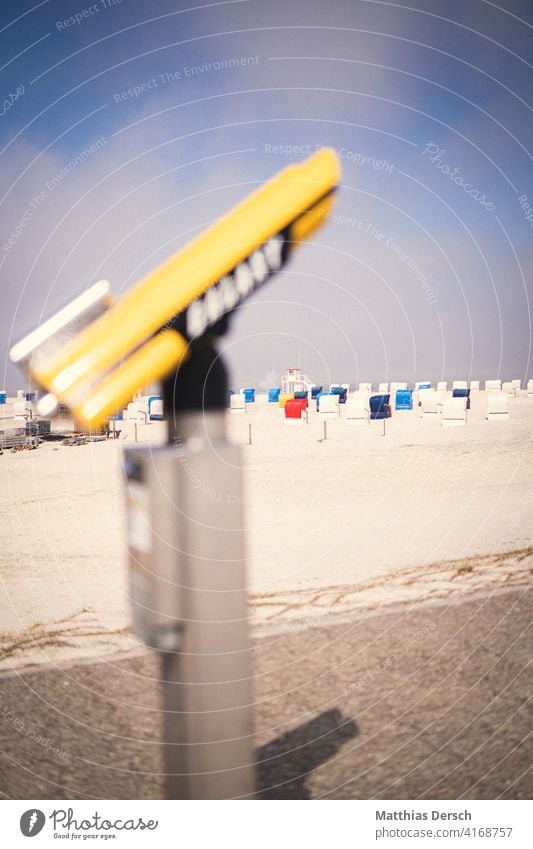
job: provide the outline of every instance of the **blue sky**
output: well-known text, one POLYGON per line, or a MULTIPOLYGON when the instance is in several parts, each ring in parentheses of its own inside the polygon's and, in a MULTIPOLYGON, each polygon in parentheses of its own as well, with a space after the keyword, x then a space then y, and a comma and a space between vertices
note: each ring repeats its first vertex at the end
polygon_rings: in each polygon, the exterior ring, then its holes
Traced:
POLYGON ((1 24, 3 113, 0 122, 2 230, 0 250, 2 298, 1 333, 6 387, 16 389, 23 381, 5 358, 9 344, 96 279, 107 277, 117 295, 282 166, 304 158, 294 146, 332 145, 341 155, 343 176, 334 215, 280 275, 243 307, 224 342, 234 386, 278 383, 281 371, 300 354, 303 367, 316 382, 442 378, 530 377, 531 294, 533 181, 531 168, 532 10, 531 3, 435 0, 404 3, 350 0, 292 2, 245 0, 225 3, 47 0, 3 3, 1 24))

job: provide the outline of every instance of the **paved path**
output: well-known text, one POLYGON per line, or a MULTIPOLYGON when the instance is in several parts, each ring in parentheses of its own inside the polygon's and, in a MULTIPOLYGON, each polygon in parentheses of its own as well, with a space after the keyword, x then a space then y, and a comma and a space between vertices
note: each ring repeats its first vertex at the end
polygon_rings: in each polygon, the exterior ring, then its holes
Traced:
MULTIPOLYGON (((439 601, 376 611, 361 609, 325 620, 327 624, 305 619, 263 632, 254 642, 256 740, 258 748, 260 798, 529 798, 532 783, 527 773, 532 753, 528 740, 532 714, 527 709, 530 607, 524 585, 492 593, 480 592, 452 602, 439 601)), ((1 749, 0 788, 5 796, 17 798, 157 798, 161 796, 160 719, 157 682, 158 670, 154 657, 141 649, 99 661, 42 665, 35 671, 8 673, 0 678, 1 749)))

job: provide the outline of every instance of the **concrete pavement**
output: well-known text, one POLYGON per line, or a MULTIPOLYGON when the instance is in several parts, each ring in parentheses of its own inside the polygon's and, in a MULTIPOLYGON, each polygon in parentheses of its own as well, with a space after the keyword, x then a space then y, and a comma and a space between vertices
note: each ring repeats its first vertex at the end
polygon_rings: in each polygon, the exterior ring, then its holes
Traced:
MULTIPOLYGON (((330 616, 325 627, 302 623, 254 639, 256 745, 258 758, 259 798, 528 798, 532 790, 527 771, 531 762, 531 713, 527 707, 528 683, 530 604, 525 586, 467 597, 464 601, 356 613, 339 621, 330 616)), ((162 796, 161 733, 157 659, 141 649, 97 662, 73 662, 4 674, 0 680, 1 749, 0 787, 5 798, 158 798, 162 796)))

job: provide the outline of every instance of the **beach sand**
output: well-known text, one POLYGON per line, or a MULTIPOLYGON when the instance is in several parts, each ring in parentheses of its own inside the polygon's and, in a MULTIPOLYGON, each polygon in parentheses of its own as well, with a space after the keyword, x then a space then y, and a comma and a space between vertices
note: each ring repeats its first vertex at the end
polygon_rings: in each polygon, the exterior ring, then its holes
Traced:
MULTIPOLYGON (((328 420, 325 442, 322 420, 312 411, 307 425, 287 426, 275 405, 257 405, 244 415, 228 415, 229 438, 241 445, 245 483, 251 617, 254 629, 284 627, 287 621, 340 614, 360 605, 379 606, 406 602, 525 582, 531 569, 533 486, 531 479, 533 400, 525 395, 509 399, 510 419, 499 422, 486 421, 486 393, 474 393, 466 428, 442 428, 438 420, 420 420, 417 410, 394 413, 385 426, 380 420, 361 427, 349 427, 344 420, 328 420), (252 445, 247 444, 251 423, 252 445)), ((35 451, 1 455, 0 560, 1 575, 0 608, 3 654, 1 666, 51 660, 72 654, 94 657, 136 645, 130 632, 122 454, 126 441, 118 440, 75 446, 44 443, 35 451)))

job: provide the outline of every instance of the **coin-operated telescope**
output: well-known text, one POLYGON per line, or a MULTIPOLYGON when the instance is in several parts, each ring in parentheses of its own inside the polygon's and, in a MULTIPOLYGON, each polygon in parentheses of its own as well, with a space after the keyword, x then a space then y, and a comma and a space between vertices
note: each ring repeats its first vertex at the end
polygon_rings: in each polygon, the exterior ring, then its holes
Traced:
POLYGON ((165 377, 191 354, 191 343, 208 333, 215 335, 226 328, 219 323, 284 265, 293 250, 321 224, 332 202, 332 195, 339 178, 338 160, 334 151, 322 149, 301 164, 287 167, 141 281, 114 304, 107 281, 97 283, 12 348, 10 358, 22 367, 31 381, 47 392, 39 403, 38 413, 51 416, 59 403, 68 406, 76 420, 87 425, 98 425, 121 410, 138 388, 165 377))
POLYGON ((75 419, 87 426, 98 426, 120 411, 139 388, 163 379, 164 408, 169 434, 168 445, 128 447, 124 453, 131 594, 134 632, 148 645, 160 653, 164 711, 163 741, 167 798, 240 798, 254 795, 254 765, 244 538, 244 499, 239 448, 225 439, 226 371, 213 342, 227 330, 228 320, 242 303, 284 266, 291 254, 326 218, 340 175, 337 155, 324 148, 302 163, 285 168, 114 303, 106 281, 98 282, 11 349, 11 357, 45 393, 37 404, 40 415, 52 415, 59 405, 67 405, 75 419))

